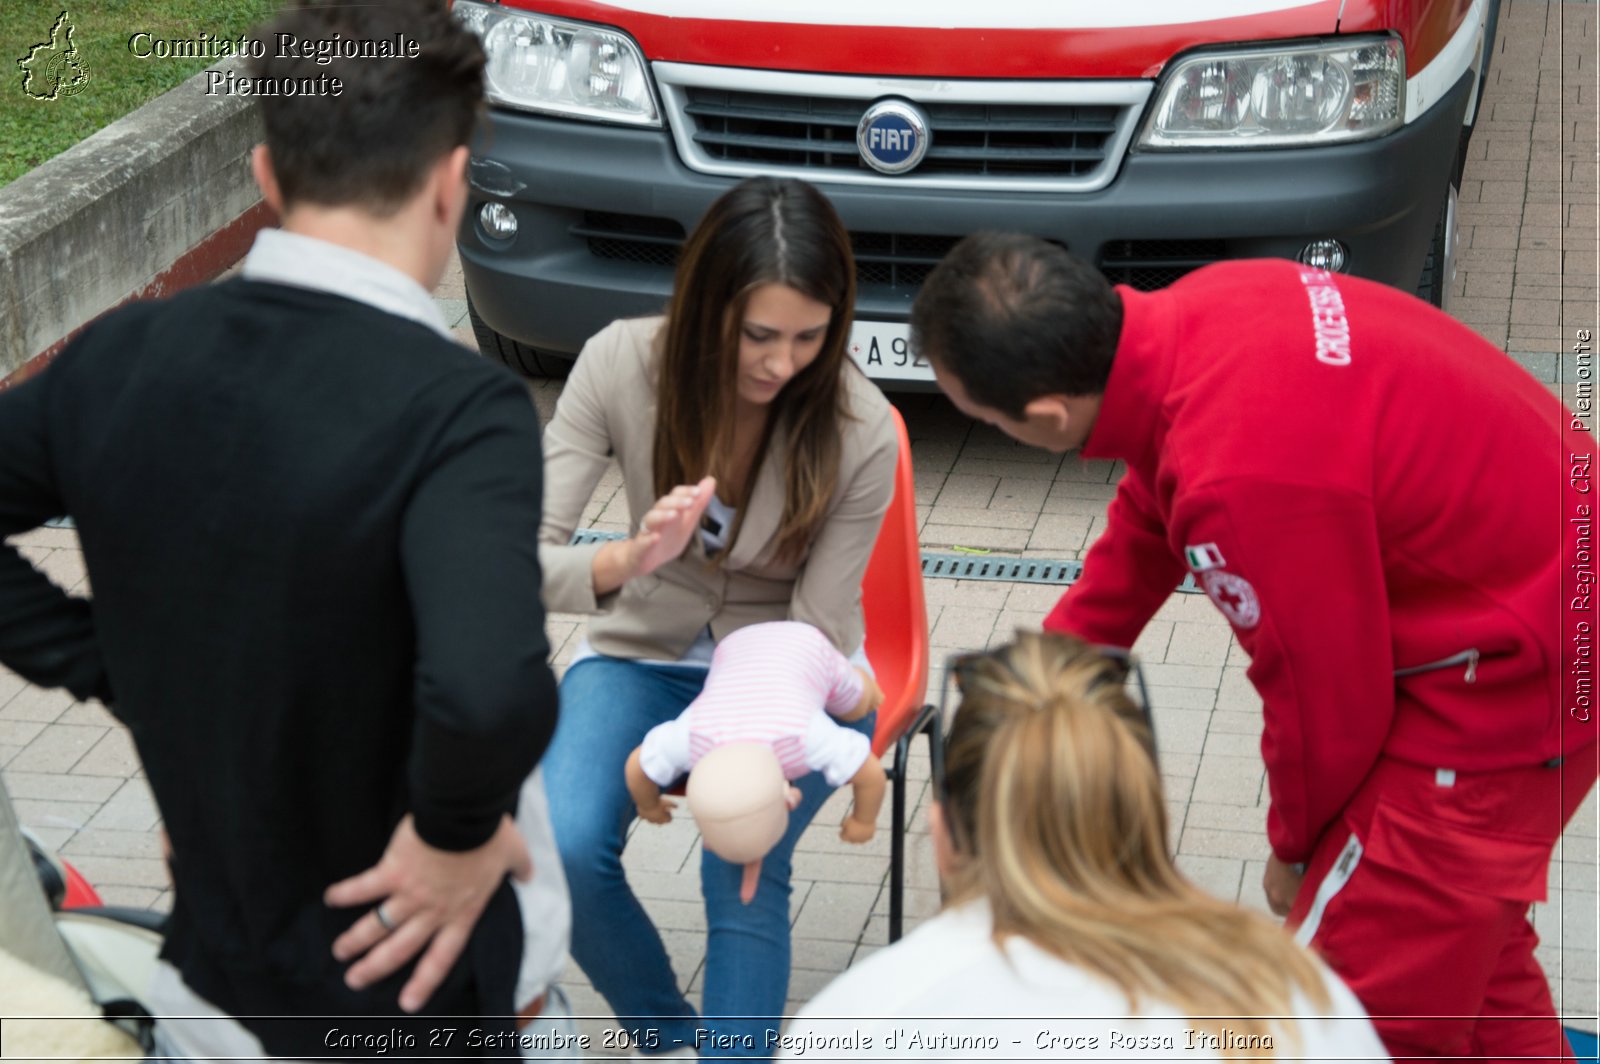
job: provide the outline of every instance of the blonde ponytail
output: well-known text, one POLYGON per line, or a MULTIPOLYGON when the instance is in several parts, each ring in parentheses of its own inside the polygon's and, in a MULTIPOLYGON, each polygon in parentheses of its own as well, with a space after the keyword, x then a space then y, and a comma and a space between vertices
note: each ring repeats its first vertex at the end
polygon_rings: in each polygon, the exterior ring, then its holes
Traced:
MULTIPOLYGON (((1294 991, 1320 1011, 1332 1006, 1318 968, 1284 931, 1266 918, 1211 897, 1187 881, 1172 863, 1163 793, 1149 724, 1123 688, 1125 666, 1075 639, 1052 634, 1020 633, 1015 643, 977 659, 962 671, 963 699, 947 745, 945 813, 957 851, 967 858, 948 884, 954 902, 986 897, 992 910, 997 943, 1014 934, 1102 977, 1122 991, 1135 1011, 1148 999, 1176 1007, 1195 1019, 1197 1029, 1269 1038, 1265 1044, 1285 1048, 1272 1037, 1293 1033, 1256 1017, 1295 1015, 1294 991)), ((1237 1050, 1224 1040, 1225 1057, 1260 1049, 1237 1050)))

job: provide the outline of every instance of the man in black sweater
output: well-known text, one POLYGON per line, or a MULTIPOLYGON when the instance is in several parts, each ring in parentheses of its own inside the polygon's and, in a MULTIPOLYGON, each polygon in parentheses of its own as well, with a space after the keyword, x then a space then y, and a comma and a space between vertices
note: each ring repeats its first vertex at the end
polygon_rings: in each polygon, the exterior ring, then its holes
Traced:
MULTIPOLYGON (((166 999, 244 1017, 243 1030, 275 1056, 341 1056, 387 1049, 404 1057, 428 1054, 428 1028, 404 1015, 509 1016, 524 932, 507 873, 525 880, 533 870, 513 820, 520 789, 553 733, 557 698, 548 663, 536 546, 542 491, 538 419, 522 385, 454 343, 428 294, 445 268, 466 197, 467 145, 482 97, 482 49, 434 1, 293 9, 266 33, 258 77, 338 77, 340 96, 260 98, 267 137, 255 158, 256 176, 284 228, 261 233, 239 279, 128 307, 93 323, 40 377, 0 394, 0 537, 66 512, 76 521, 93 590, 93 602, 67 597, 9 547, 0 547, 0 660, 30 681, 104 700, 131 730, 171 839, 175 902, 165 947, 166 999), (415 58, 316 58, 277 55, 278 32, 309 40, 421 41, 415 58), (383 1017, 367 1028, 344 1020, 268 1021, 267 1017, 383 1017)), ((470 1053, 462 1037, 434 1052, 470 1053)))

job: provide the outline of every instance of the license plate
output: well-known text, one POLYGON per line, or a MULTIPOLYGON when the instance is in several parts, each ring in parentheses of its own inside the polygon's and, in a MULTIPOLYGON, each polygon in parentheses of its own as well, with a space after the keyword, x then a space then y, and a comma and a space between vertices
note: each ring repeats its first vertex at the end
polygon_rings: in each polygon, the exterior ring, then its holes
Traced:
POLYGON ((847 350, 870 378, 877 380, 905 380, 934 381, 931 366, 923 359, 912 355, 909 344, 909 326, 903 323, 855 321, 847 345, 847 350))

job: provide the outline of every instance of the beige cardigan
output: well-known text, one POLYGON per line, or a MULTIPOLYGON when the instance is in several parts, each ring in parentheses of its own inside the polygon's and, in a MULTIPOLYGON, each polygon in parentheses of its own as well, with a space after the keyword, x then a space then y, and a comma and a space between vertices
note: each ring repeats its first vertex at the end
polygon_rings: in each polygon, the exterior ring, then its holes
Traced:
POLYGON ((589 624, 588 639, 599 653, 630 659, 677 660, 709 623, 714 639, 752 623, 790 619, 814 624, 846 655, 861 646, 864 630, 859 586, 893 491, 898 442, 883 394, 851 365, 843 371, 849 418, 843 422, 839 476, 827 515, 806 556, 797 563, 776 561, 772 553, 783 504, 783 436, 775 432, 750 496, 738 540, 720 568, 709 568, 698 535, 681 557, 597 600, 592 588, 592 561, 600 545, 569 546, 574 530, 613 454, 622 470, 632 532, 657 498, 652 478, 658 356, 654 346, 662 317, 614 321, 583 347, 544 436, 545 494, 540 550, 546 610, 600 614, 589 624))

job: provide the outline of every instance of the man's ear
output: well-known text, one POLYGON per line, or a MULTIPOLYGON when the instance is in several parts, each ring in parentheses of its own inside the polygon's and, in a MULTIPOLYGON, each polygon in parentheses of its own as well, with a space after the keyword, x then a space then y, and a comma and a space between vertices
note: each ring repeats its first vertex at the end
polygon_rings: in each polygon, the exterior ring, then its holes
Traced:
POLYGON ((251 154, 251 166, 253 177, 267 206, 281 218, 284 206, 280 187, 274 171, 269 148, 264 143, 256 145, 251 154))
POLYGON ((462 145, 457 147, 439 161, 435 170, 436 187, 435 198, 435 212, 440 221, 449 221, 451 230, 455 229, 467 200, 467 183, 466 176, 470 153, 468 146, 462 145))
POLYGON ((1057 394, 1051 394, 1036 398, 1027 403, 1023 411, 1025 421, 1035 425, 1048 428, 1053 434, 1060 435, 1065 433, 1072 419, 1068 396, 1057 394))

